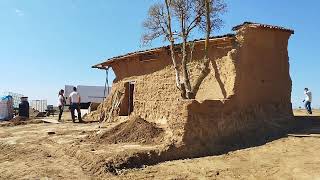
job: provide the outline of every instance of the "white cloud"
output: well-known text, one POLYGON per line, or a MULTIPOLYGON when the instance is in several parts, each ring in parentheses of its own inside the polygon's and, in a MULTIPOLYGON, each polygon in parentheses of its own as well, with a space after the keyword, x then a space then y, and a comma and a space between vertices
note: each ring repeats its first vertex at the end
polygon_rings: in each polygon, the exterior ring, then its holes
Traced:
POLYGON ((16 8, 15 11, 15 13, 19 16, 24 16, 24 12, 21 10, 16 8))

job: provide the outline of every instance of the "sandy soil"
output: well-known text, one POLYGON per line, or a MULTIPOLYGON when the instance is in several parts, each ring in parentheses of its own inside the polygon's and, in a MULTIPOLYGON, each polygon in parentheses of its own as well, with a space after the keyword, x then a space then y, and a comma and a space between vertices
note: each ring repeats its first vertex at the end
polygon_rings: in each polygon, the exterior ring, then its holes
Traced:
MULTIPOLYGON (((293 132, 287 136, 261 146, 230 152, 224 155, 166 162, 154 166, 150 166, 140 169, 123 171, 120 175, 116 176, 106 173, 101 173, 103 166, 102 158, 107 158, 110 154, 127 152, 131 149, 139 149, 148 148, 148 146, 135 144, 97 145, 93 145, 87 142, 80 143, 86 136, 97 132, 99 124, 95 123, 82 124, 76 123, 74 124, 69 121, 59 124, 48 123, 30 124, 15 126, 8 126, 0 127, 0 179, 100 179, 148 179, 152 178, 157 179, 320 179, 320 117, 320 111, 316 111, 313 117, 304 117, 299 120, 305 121, 307 125, 302 125, 300 130, 293 132), (312 118, 312 124, 308 120, 312 118)), ((305 111, 295 111, 299 115, 305 115, 305 111)))

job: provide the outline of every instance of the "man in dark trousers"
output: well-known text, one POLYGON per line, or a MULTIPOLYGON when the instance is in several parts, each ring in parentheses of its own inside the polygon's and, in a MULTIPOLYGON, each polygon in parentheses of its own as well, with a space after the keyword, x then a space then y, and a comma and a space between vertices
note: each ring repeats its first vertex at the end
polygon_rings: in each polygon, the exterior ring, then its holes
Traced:
POLYGON ((305 88, 304 91, 305 96, 306 96, 304 100, 302 101, 305 103, 305 107, 308 113, 311 114, 312 114, 311 101, 312 103, 312 95, 311 90, 310 92, 308 88, 305 88))
POLYGON ((72 119, 73 122, 75 122, 75 113, 74 115, 75 110, 77 110, 78 116, 78 118, 79 122, 83 122, 81 116, 80 105, 81 99, 80 95, 77 91, 77 88, 75 87, 73 87, 73 91, 69 96, 70 107, 72 119))

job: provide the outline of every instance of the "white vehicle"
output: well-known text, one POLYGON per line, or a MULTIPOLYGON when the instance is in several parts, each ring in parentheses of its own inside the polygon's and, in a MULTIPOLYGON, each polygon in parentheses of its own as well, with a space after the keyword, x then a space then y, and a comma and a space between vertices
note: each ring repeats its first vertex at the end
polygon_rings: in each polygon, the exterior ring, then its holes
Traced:
MULTIPOLYGON (((111 88, 110 87, 105 88, 104 86, 89 86, 79 85, 78 87, 77 85, 77 90, 79 93, 81 97, 81 107, 84 107, 82 108, 87 109, 86 107, 90 105, 90 103, 102 103, 106 96, 107 97, 109 93, 111 88)), ((76 86, 66 85, 65 88, 65 92, 66 102, 68 106, 69 104, 69 100, 68 98, 71 92, 72 94, 73 90, 73 86, 74 87, 76 86)))
POLYGON ((32 100, 30 104, 33 109, 38 111, 41 112, 46 112, 47 106, 47 100, 32 100))

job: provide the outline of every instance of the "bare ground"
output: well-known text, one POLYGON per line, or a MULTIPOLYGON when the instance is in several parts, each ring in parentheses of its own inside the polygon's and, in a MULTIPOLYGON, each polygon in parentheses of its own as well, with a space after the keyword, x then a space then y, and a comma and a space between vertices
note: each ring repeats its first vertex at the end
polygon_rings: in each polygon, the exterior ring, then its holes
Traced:
MULTIPOLYGON (((301 125, 300 130, 293 132, 286 137, 273 141, 261 146, 230 152, 227 154, 194 159, 172 161, 142 168, 123 171, 117 176, 104 172, 105 167, 104 160, 113 155, 127 153, 137 149, 141 150, 155 147, 151 145, 125 143, 116 144, 112 145, 83 142, 83 139, 87 136, 98 131, 99 124, 95 123, 81 124, 68 122, 60 124, 45 123, 29 124, 25 124, 17 126, 6 126, 0 127, 0 179, 107 179, 148 179, 152 178, 157 179, 320 179, 320 120, 317 116, 320 112, 318 112, 312 117, 300 117, 295 120, 301 121, 301 125)), ((296 111, 296 114, 305 116, 304 111, 296 111)))

